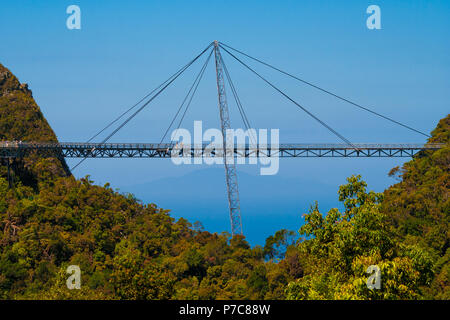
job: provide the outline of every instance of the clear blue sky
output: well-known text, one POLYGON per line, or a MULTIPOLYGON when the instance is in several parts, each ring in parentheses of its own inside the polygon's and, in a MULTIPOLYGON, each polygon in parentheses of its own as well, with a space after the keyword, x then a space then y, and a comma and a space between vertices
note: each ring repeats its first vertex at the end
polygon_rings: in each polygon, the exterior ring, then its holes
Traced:
MULTIPOLYGON (((428 133, 449 112, 450 90, 450 1, 160 1, 3 1, 0 7, 0 62, 30 86, 36 100, 61 141, 83 141, 173 73, 213 40, 222 41, 391 117, 428 133), (81 30, 68 30, 66 9, 71 3, 81 7, 81 30), (381 30, 368 30, 366 8, 374 3, 381 8, 381 30)), ((370 188, 380 192, 393 182, 385 175, 391 167, 403 163, 403 159, 290 159, 281 162, 276 185, 291 195, 288 202, 278 189, 272 195, 259 188, 268 188, 269 180, 257 177, 258 169, 249 165, 238 169, 261 183, 242 187, 244 229, 252 243, 262 243, 265 237, 282 227, 298 230, 299 217, 315 199, 325 199, 324 211, 335 204, 337 187, 352 173, 362 173, 370 188), (327 185, 331 191, 317 196, 305 192, 312 185, 327 185)), ((206 228, 215 231, 229 230, 226 208, 225 180, 210 198, 217 199, 216 211, 206 208, 197 212, 195 194, 204 194, 209 187, 205 180, 193 178, 189 187, 175 182, 184 176, 210 168, 194 166, 175 167, 169 160, 88 160, 73 173, 78 177, 88 174, 98 183, 110 182, 124 191, 133 190, 144 199, 173 210, 173 216, 205 221, 206 228), (167 200, 166 190, 146 195, 145 184, 156 180, 175 179, 170 189, 174 196, 167 200)), ((244 106, 253 126, 259 128, 279 128, 281 142, 338 142, 336 138, 245 70, 225 56, 244 106)), ((256 67, 326 122, 353 142, 424 142, 423 137, 356 109, 261 67, 256 67)), ((119 133, 112 141, 147 142, 159 141, 200 66, 198 63, 187 75, 119 133)), ((210 64, 184 125, 190 129, 194 120, 204 120, 206 126, 219 128, 219 121, 213 64, 210 64)), ((230 104, 233 126, 242 127, 236 108, 230 104)))

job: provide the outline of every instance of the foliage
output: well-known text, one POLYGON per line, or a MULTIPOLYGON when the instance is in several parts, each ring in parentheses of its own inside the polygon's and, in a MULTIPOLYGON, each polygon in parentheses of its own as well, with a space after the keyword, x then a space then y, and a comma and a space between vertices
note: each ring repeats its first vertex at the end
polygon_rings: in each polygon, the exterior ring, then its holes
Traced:
MULTIPOLYGON (((0 63, 0 141, 35 141, 56 142, 57 139, 55 134, 44 117, 40 109, 34 100, 31 92, 28 88, 27 84, 21 84, 15 76, 6 68, 0 63)), ((42 159, 35 155, 31 156, 21 160, 15 160, 12 167, 15 178, 25 184, 37 188, 38 183, 57 177, 68 175, 69 170, 65 161, 52 158, 42 159)), ((6 177, 7 171, 6 166, 2 162, 0 165, 0 176, 6 177)))
POLYGON ((397 169, 400 182, 387 189, 384 194, 385 199, 382 205, 382 209, 388 216, 397 239, 408 245, 415 245, 432 257, 435 272, 435 276, 431 285, 423 288, 425 298, 450 299, 450 267, 449 262, 450 254, 449 250, 450 236, 450 199, 449 195, 450 181, 450 114, 445 117, 441 119, 428 142, 433 143, 444 143, 445 147, 437 151, 431 152, 422 152, 413 160, 404 164, 402 168, 397 169))
POLYGON ((420 286, 429 284, 432 274, 432 265, 429 256, 418 248, 397 243, 392 236, 387 215, 380 210, 383 195, 372 192, 366 192, 366 183, 362 181, 360 176, 353 176, 348 179, 348 184, 339 187, 339 198, 344 204, 345 209, 342 213, 335 209, 331 209, 324 217, 319 211, 317 203, 312 207, 309 214, 304 217, 306 222, 300 229, 299 233, 309 239, 300 242, 298 249, 305 272, 303 277, 289 284, 287 291, 287 299, 414 299, 420 296, 420 286), (381 270, 382 290, 369 290, 366 284, 368 276, 366 270, 371 265, 377 265, 381 270))
POLYGON ((283 229, 276 232, 273 236, 269 236, 266 240, 264 248, 264 254, 266 259, 273 259, 279 261, 285 257, 286 252, 289 248, 289 247, 294 245, 296 240, 296 236, 295 232, 289 230, 283 229))
POLYGON ((122 195, 108 187, 95 186, 88 177, 76 181, 73 177, 61 177, 48 184, 43 184, 37 194, 29 187, 18 184, 14 189, 8 189, 4 178, 0 178, 0 186, 5 210, 0 213, 0 228, 5 231, 0 234, 0 298, 47 299, 57 298, 92 299, 98 298, 119 299, 264 299, 268 294, 272 298, 284 298, 284 286, 293 276, 285 276, 276 263, 264 264, 263 249, 259 247, 251 248, 242 236, 231 237, 227 234, 214 234, 204 231, 197 231, 184 219, 175 220, 169 216, 168 211, 158 208, 154 204, 143 205, 131 197, 122 195), (64 272, 68 265, 79 265, 82 271, 82 290, 74 294, 66 288, 63 279, 69 277, 64 272))

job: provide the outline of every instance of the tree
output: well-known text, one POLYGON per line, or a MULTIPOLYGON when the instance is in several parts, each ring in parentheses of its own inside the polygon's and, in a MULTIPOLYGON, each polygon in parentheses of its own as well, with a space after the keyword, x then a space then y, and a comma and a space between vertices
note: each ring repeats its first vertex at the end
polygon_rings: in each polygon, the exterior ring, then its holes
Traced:
POLYGON ((316 203, 305 217, 306 223, 300 229, 299 233, 307 238, 298 244, 299 255, 305 270, 303 276, 287 286, 287 299, 414 299, 420 296, 420 286, 429 283, 432 276, 432 266, 429 256, 420 248, 399 244, 393 239, 387 216, 380 210, 382 194, 372 192, 366 192, 366 183, 362 181, 360 176, 353 176, 347 179, 348 183, 339 188, 339 200, 344 203, 345 211, 341 213, 336 209, 331 209, 325 217, 319 211, 316 203), (381 270, 382 290, 369 290, 366 284, 367 277, 366 270, 371 265, 377 265, 381 270))
POLYGON ((276 232, 275 235, 268 237, 265 242, 264 251, 264 255, 266 259, 274 259, 277 261, 284 259, 287 250, 290 246, 294 245, 296 240, 296 236, 295 232, 287 229, 283 229, 276 232))

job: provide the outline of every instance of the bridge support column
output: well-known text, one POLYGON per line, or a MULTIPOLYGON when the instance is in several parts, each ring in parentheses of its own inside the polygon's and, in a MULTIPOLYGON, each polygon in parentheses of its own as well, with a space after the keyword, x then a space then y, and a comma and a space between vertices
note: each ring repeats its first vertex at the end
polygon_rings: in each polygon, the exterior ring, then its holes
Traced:
POLYGON ((214 48, 216 67, 216 72, 218 93, 219 107, 223 140, 223 156, 226 175, 226 179, 231 225, 232 235, 243 234, 242 229, 239 194, 238 191, 237 177, 233 151, 227 153, 227 147, 230 137, 227 137, 226 133, 227 129, 230 129, 230 123, 229 114, 226 96, 225 85, 223 76, 222 57, 219 50, 219 46, 217 40, 214 43, 214 48))
POLYGON ((7 176, 8 184, 9 188, 14 188, 14 182, 13 173, 11 169, 11 158, 7 158, 6 160, 7 164, 7 176))

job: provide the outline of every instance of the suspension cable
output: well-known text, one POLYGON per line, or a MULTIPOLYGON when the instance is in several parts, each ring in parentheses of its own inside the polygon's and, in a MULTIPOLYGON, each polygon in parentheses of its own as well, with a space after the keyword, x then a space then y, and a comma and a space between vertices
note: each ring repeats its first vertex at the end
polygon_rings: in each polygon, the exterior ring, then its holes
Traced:
POLYGON ((244 125, 249 133, 249 137, 251 141, 252 144, 254 138, 254 142, 255 146, 257 144, 257 140, 250 131, 251 127, 250 123, 244 109, 233 82, 225 63, 223 56, 219 53, 220 57, 225 73, 227 79, 233 94, 234 98, 242 119, 244 125))
MULTIPOLYGON (((193 99, 195 92, 196 92, 201 80, 206 69, 206 65, 204 70, 202 74, 200 77, 199 82, 198 82, 190 99, 180 120, 179 122, 176 130, 175 133, 176 134, 180 127, 185 117, 193 99)), ((208 63, 209 63, 210 56, 211 57, 214 50, 212 50, 208 59, 208 63)))
MULTIPOLYGON (((187 69, 207 51, 214 43, 210 43, 205 49, 187 64, 177 72, 173 78, 168 82, 155 94, 145 103, 136 111, 130 116, 111 133, 104 139, 100 143, 100 145, 104 144, 122 128, 141 111, 152 101, 161 93, 172 83, 187 69)), ((82 162, 86 160, 86 157, 82 158, 71 170, 73 170, 79 166, 82 162)))
POLYGON ((408 129, 425 136, 430 138, 430 135, 418 130, 411 127, 405 124, 383 115, 379 113, 361 105, 348 99, 322 88, 312 83, 302 79, 269 64, 263 61, 249 55, 245 53, 226 44, 221 42, 220 44, 251 59, 260 63, 268 67, 286 75, 303 83, 314 88, 332 96, 350 104, 371 113, 408 129))
POLYGON ((161 89, 150 99, 134 113, 117 128, 106 138, 101 142, 102 144, 106 142, 108 140, 123 127, 133 118, 141 111, 152 101, 162 92, 173 82, 188 68, 199 58, 212 46, 212 43, 206 48, 189 63, 184 68, 184 69, 171 80, 161 89))
POLYGON ((357 149, 351 142, 335 130, 328 125, 297 102, 277 87, 262 76, 242 61, 230 52, 226 49, 226 48, 222 47, 220 47, 240 63, 252 72, 269 85, 274 89, 284 96, 286 98, 296 105, 306 113, 309 115, 327 129, 347 144, 356 149, 357 149))
POLYGON ((185 111, 177 128, 177 130, 178 130, 181 124, 182 119, 183 119, 186 112, 189 107, 193 97, 195 94, 199 84, 202 79, 205 70, 208 64, 210 59, 213 52, 212 48, 211 51, 202 67, 200 71, 197 75, 193 83, 188 92, 184 98, 181 104, 166 131, 161 139, 159 144, 161 144, 167 135, 172 126, 176 119, 186 102, 191 93, 192 92, 192 95, 188 103, 185 111), (193 89, 194 89, 193 93, 192 91, 193 89))
MULTIPOLYGON (((93 136, 86 142, 90 142, 119 120, 125 115, 135 108, 138 105, 147 98, 164 85, 177 75, 178 73, 182 72, 183 69, 189 65, 189 63, 187 64, 181 68, 166 80, 141 99, 128 109, 112 121, 102 129, 93 136)), ((208 46, 211 47, 212 43, 208 46)))

